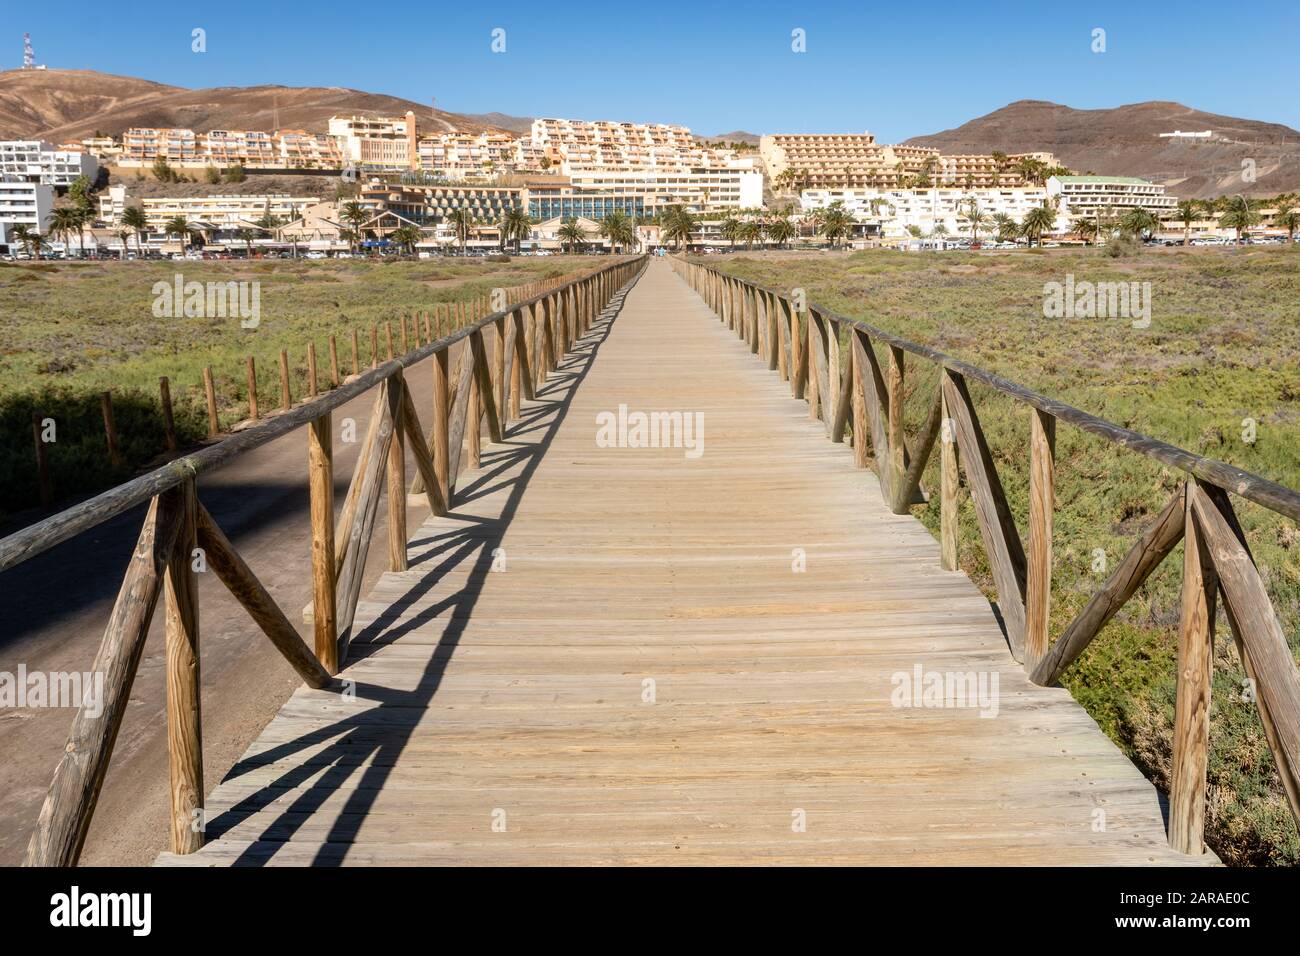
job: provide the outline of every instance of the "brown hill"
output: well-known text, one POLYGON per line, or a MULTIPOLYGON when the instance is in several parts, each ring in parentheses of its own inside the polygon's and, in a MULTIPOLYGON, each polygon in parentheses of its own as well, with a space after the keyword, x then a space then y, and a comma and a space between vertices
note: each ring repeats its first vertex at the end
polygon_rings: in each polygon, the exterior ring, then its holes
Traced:
POLYGON ((715 136, 695 135, 695 139, 705 142, 741 143, 757 147, 760 140, 760 135, 741 130, 737 130, 732 132, 722 133, 715 136))
POLYGON ((0 138, 36 137, 58 142, 73 141, 99 132, 115 136, 131 126, 184 127, 202 131, 213 129, 301 129, 324 133, 330 116, 358 113, 397 115, 414 110, 419 128, 430 131, 456 129, 475 131, 494 127, 471 117, 444 111, 396 97, 337 87, 288 87, 273 85, 192 90, 93 71, 55 69, 40 71, 13 70, 0 72, 0 138))
POLYGON ((1173 102, 1153 101, 1105 109, 1081 110, 1045 101, 1022 100, 977 118, 957 128, 908 140, 908 144, 935 147, 951 153, 1021 152, 1051 150, 1063 164, 1081 172, 1136 176, 1165 184, 1179 197, 1205 197, 1231 193, 1269 195, 1300 189, 1300 132, 1283 125, 1206 113, 1173 102), (1212 130, 1211 140, 1190 141, 1160 138, 1160 132, 1212 130), (1242 181, 1243 160, 1254 160, 1255 182, 1242 181))

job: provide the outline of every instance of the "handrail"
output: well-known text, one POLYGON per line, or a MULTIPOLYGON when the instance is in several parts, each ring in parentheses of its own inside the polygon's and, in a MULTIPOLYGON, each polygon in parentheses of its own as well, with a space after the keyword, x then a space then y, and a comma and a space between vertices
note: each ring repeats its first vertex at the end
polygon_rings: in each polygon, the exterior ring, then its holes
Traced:
POLYGON ((437 340, 366 371, 351 382, 309 400, 219 442, 179 458, 0 539, 0 573, 139 504, 192 478, 220 467, 232 459, 276 439, 359 396, 392 375, 458 343, 521 308, 531 308, 540 301, 629 261, 624 258, 484 317, 437 340))
POLYGON ((1030 390, 963 361, 814 304, 679 255, 672 264, 726 326, 791 384, 792 398, 807 400, 811 418, 822 420, 832 442, 844 442, 850 422, 855 466, 868 467, 868 445, 885 503, 898 515, 930 500, 919 486, 940 434, 940 566, 946 570, 958 570, 959 467, 964 470, 1009 649, 1034 684, 1053 685, 1176 545, 1183 541, 1183 579, 1170 794, 1169 841, 1177 851, 1196 855, 1204 851, 1214 619, 1219 594, 1244 671, 1258 693, 1253 699, 1295 822, 1300 826, 1300 672, 1229 498, 1234 493, 1281 515, 1300 520, 1300 494, 1261 477, 1137 433, 1030 390), (1053 643, 1049 638, 1057 419, 1185 472, 1190 475, 1108 578, 1053 643), (1015 520, 966 382, 975 379, 1030 408, 1028 554, 1015 520), (940 378, 930 413, 915 444, 904 432, 904 384, 907 352, 937 364, 940 378), (848 368, 842 366, 841 329, 848 331, 848 368), (877 356, 873 339, 887 347, 887 365, 877 356))
MULTIPOLYGON (((1219 460, 1205 457, 1116 424, 1025 387, 933 348, 913 342, 861 320, 842 315, 809 300, 807 308, 838 324, 863 331, 874 339, 939 364, 980 382, 1079 428, 1197 477, 1209 483, 1300 522, 1300 493, 1268 479, 1219 460)), ((729 277, 761 292, 789 301, 789 294, 733 275, 729 277)), ((686 259, 692 265, 713 268, 686 259)))
POLYGON ((625 257, 512 304, 450 334, 383 363, 344 385, 220 443, 177 460, 0 541, 0 571, 139 503, 150 502, 92 669, 105 675, 103 707, 95 712, 79 707, 28 846, 28 865, 75 865, 92 818, 158 601, 166 603, 166 713, 170 779, 170 840, 173 853, 192 853, 204 845, 198 591, 192 559, 196 548, 207 554, 206 563, 310 688, 335 688, 333 677, 345 664, 382 488, 386 490, 389 571, 408 570, 407 495, 424 492, 433 515, 449 513, 466 448, 469 468, 479 468, 483 420, 493 441, 503 440, 508 422, 521 417, 521 401, 536 399, 537 388, 644 267, 645 256, 625 257), (311 519, 312 643, 306 643, 200 501, 196 477, 303 425, 307 430, 307 477, 311 519), (340 515, 335 521, 332 410, 372 388, 378 390, 374 409, 340 515), (432 419, 427 435, 402 371, 427 358, 433 358, 432 419), (415 458, 419 478, 407 491, 406 450, 415 458), (449 374, 449 347, 465 340, 454 376, 449 374), (494 328, 496 348, 489 357, 483 331, 494 328))

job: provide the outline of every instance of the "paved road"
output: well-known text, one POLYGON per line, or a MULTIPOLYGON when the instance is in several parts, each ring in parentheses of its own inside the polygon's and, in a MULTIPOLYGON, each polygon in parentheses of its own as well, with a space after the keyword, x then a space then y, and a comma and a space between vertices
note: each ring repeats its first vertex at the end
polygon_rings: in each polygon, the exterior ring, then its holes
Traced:
MULTIPOLYGON (((145 511, 141 506, 0 576, 0 672, 16 673, 20 662, 30 671, 87 671, 91 665, 145 511)), ((300 428, 199 481, 202 501, 310 645, 311 630, 301 622, 301 610, 311 597, 306 431, 300 428)), ((107 777, 81 860, 84 865, 136 865, 149 863, 167 845, 168 775, 165 717, 165 654, 160 600, 107 777)), ((293 671, 212 573, 199 576, 205 782, 209 788, 221 779, 300 682, 293 671)), ((0 718, 0 865, 15 865, 23 860, 33 825, 71 726, 73 711, 65 709, 5 709, 0 718)), ((336 507, 340 508, 369 418, 374 390, 334 412, 336 507), (347 446, 339 441, 341 422, 348 416, 356 420, 356 443, 347 446)), ((363 588, 365 594, 386 567, 386 508, 381 502, 363 588)), ((428 361, 405 373, 426 428, 430 404, 431 372, 428 361)), ((413 501, 407 527, 418 528, 428 512, 413 501)), ((408 476, 416 474, 408 453, 408 476)))

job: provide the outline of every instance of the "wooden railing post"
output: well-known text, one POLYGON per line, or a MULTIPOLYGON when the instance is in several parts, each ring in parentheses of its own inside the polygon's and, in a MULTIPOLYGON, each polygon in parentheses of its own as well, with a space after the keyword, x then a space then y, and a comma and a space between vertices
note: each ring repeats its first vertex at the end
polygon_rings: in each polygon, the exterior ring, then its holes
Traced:
POLYGON ((210 438, 217 437, 219 433, 219 422, 214 382, 211 367, 206 365, 203 372, 204 385, 208 419, 208 434, 210 438))
POLYGON ((198 595, 192 560, 197 543, 195 482, 191 478, 165 492, 163 496, 173 498, 179 528, 167 561, 165 573, 166 705, 170 776, 171 833, 171 851, 178 854, 193 853, 202 847, 204 840, 203 801, 204 795, 202 749, 198 595))
POLYGON ((1052 540, 1054 503, 1055 417, 1031 406, 1031 444, 1029 540, 1026 593, 1025 669, 1031 674, 1047 651, 1052 572, 1052 540))
POLYGON ((944 383, 948 373, 946 369, 941 369, 940 391, 941 395, 941 530, 941 566, 944 570, 955 571, 959 568, 958 538, 959 534, 959 476, 958 449, 955 423, 950 413, 947 394, 944 383))
POLYGON ((256 421, 259 415, 256 370, 254 357, 250 355, 246 360, 247 382, 249 413, 250 420, 256 421))
POLYGON ((339 670, 338 651, 334 524, 334 495, 331 415, 327 413, 311 422, 308 428, 309 462, 308 467, 310 503, 314 642, 316 655, 322 666, 331 676, 339 670))
POLYGON ((168 452, 176 452, 178 445, 174 422, 174 416, 168 376, 162 376, 159 381, 160 393, 160 401, 163 419, 165 443, 168 452))
POLYGON ((105 429, 107 453, 111 464, 116 467, 120 467, 123 462, 119 446, 112 403, 111 391, 103 391, 101 398, 101 409, 105 429))
MULTIPOLYGON (((408 567, 407 544, 405 458, 405 446, 402 422, 403 410, 399 400, 394 412, 392 439, 388 451, 387 476, 389 559, 389 570, 396 572, 406 571, 408 567)), ((399 370, 392 375, 389 381, 389 387, 397 392, 399 399, 404 385, 403 373, 399 370)))
MULTIPOLYGON (((886 465, 890 471, 890 488, 902 489, 907 466, 904 421, 905 352, 900 348, 891 344, 889 348, 889 361, 886 385, 889 399, 888 420, 888 459, 886 465)), ((894 509, 897 513, 899 503, 895 500, 894 509)), ((906 503, 901 505, 906 511, 906 503)))
POLYGON ((1169 841, 1173 849, 1186 854, 1199 855, 1205 852, 1203 837, 1205 817, 1209 738, 1209 715, 1212 671, 1215 604, 1217 577, 1193 510, 1193 497, 1190 487, 1185 497, 1183 586, 1177 661, 1175 716, 1170 777, 1169 812, 1169 841))
POLYGON ((432 384, 433 397, 432 408, 432 454, 442 500, 450 511, 451 503, 451 492, 449 478, 449 348, 444 348, 434 354, 432 384))
POLYGON ((282 410, 287 411, 292 407, 292 401, 290 385, 287 351, 282 349, 279 355, 279 366, 281 386, 281 404, 282 410))

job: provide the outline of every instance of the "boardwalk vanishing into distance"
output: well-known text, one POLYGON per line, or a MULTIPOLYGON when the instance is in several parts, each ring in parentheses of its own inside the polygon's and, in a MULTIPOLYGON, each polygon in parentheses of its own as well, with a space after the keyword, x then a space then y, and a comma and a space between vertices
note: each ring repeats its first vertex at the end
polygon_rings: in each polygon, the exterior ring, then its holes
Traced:
POLYGON ((299 690, 206 803, 209 842, 195 854, 163 856, 167 864, 927 863, 1130 863, 1204 861, 1169 849, 1157 793, 1064 690, 1034 687, 1011 657, 989 603, 963 574, 940 569, 937 542, 913 517, 892 515, 871 472, 855 468, 851 449, 826 441, 823 427, 663 261, 655 261, 626 295, 615 299, 499 443, 487 447, 454 507, 412 534, 409 570, 389 573, 358 608, 354 636, 339 676, 354 686, 354 699, 333 688, 299 690), (703 416, 702 455, 682 447, 598 447, 597 419, 619 407, 703 416), (997 680, 996 705, 932 708, 891 706, 892 676, 915 670, 989 674, 997 680))
POLYGON ((153 501, 95 667, 108 675, 103 714, 79 713, 31 842, 31 864, 76 863, 155 603, 166 603, 172 842, 160 865, 608 864, 1215 864, 1203 841, 1213 611, 1221 596, 1244 666, 1259 687, 1258 712, 1294 809, 1300 752, 1300 677, 1231 510, 1230 493, 1297 517, 1300 495, 1243 472, 1145 438, 886 333, 688 261, 627 257, 534 295, 367 373, 333 392, 0 542, 0 570, 135 504, 153 501), (1186 533, 1172 791, 1167 801, 1055 681, 1186 533), (1064 633, 1048 635, 1055 423, 1060 420, 1184 471, 1187 481, 1064 633), (196 479, 232 456, 303 425, 311 430, 313 598, 310 648, 200 504, 196 479), (199 630, 186 558, 194 542, 304 681, 222 782, 204 785, 198 689, 199 630), (1011 515, 965 381, 977 379, 1026 405, 1032 484, 1027 546, 1011 515), (332 501, 330 409, 375 388, 377 409, 344 501, 332 501), (956 566, 957 470, 966 477, 997 592, 996 608, 956 566), (901 397, 908 354, 934 362, 941 384, 922 434, 904 435, 901 397), (360 576, 380 500, 387 500, 389 571, 363 596, 360 576), (435 363, 433 409, 416 408, 402 371, 423 360, 435 363), (407 533, 403 442, 419 466, 409 492, 427 499, 432 517, 407 533), (939 542, 908 512, 926 501, 944 517, 939 542), (930 456, 941 456, 941 488, 921 486, 930 456))

